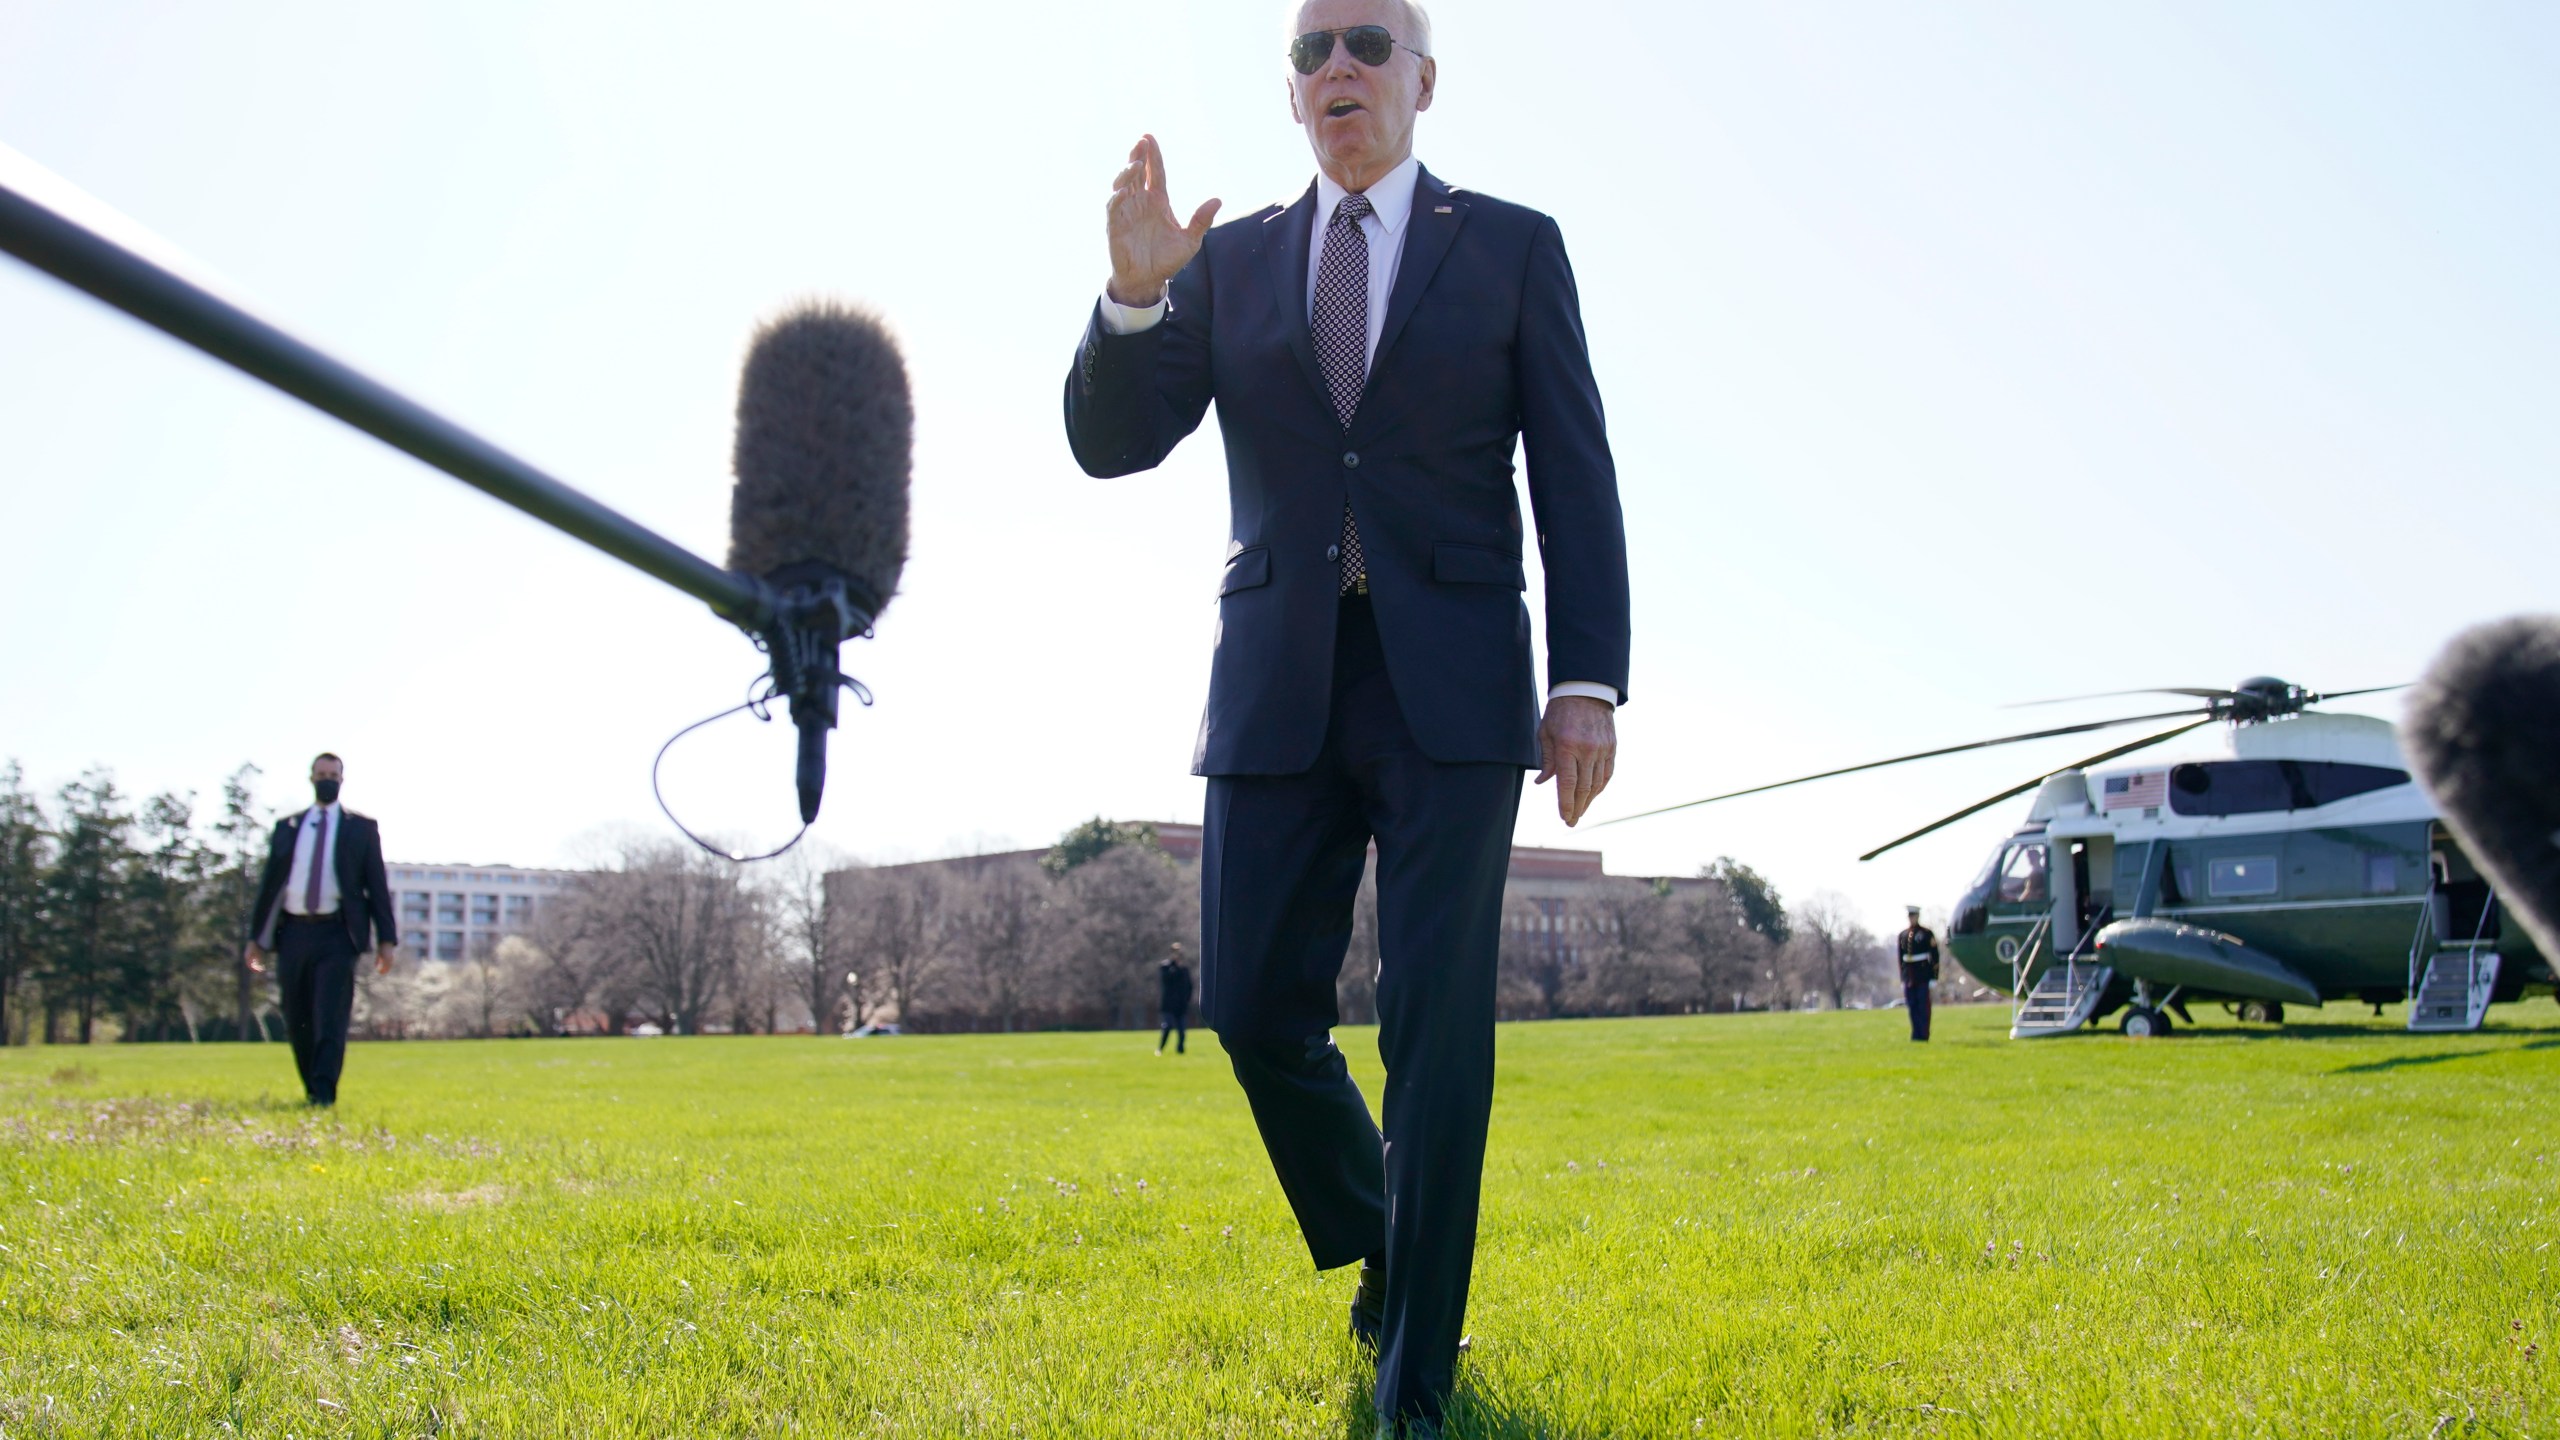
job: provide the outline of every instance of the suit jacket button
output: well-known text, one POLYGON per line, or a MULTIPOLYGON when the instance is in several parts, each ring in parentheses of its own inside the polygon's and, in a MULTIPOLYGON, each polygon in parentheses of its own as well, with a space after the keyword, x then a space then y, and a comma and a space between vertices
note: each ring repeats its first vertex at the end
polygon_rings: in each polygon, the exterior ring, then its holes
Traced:
POLYGON ((1341 557, 1341 547, 1337 544, 1328 546, 1325 557, 1328 562, 1338 562, 1341 557))
POLYGON ((1347 468, 1357 468, 1360 462, 1359 454, 1355 451, 1345 453, 1342 461, 1347 468))

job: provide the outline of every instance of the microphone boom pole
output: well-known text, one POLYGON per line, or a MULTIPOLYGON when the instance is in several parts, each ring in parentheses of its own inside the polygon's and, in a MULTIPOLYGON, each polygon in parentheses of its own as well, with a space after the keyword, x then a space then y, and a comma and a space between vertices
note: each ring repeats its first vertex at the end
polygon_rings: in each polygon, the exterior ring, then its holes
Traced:
POLYGON ((120 310, 707 604, 718 617, 761 635, 777 620, 776 591, 760 578, 723 569, 281 329, 37 198, 20 179, 35 166, 0 146, 0 250, 120 310))

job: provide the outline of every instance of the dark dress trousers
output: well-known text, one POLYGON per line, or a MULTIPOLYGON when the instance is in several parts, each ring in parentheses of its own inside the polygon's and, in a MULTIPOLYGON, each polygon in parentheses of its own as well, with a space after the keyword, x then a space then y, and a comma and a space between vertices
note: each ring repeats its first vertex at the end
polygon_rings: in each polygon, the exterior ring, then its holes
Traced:
POLYGON ((251 938, 276 956, 281 1006, 297 1069, 308 1099, 334 1104, 349 1032, 357 959, 372 949, 375 936, 385 945, 399 943, 376 821, 340 807, 333 859, 341 908, 331 916, 307 918, 285 913, 286 888, 304 879, 291 873, 300 830, 309 820, 309 810, 277 822, 250 922, 251 938))
POLYGON ((1931 988, 1940 973, 1936 935, 1925 927, 1915 923, 1897 936, 1897 960, 1913 1041, 1927 1041, 1930 1035, 1933 999, 1931 988))
POLYGON ((1064 388, 1068 439, 1087 473, 1109 477, 1154 467, 1217 405, 1231 485, 1231 539, 1195 772, 1208 776, 1203 863, 1202 1013, 1229 1053, 1283 1188, 1320 1269, 1383 1254, 1388 1269, 1375 1394, 1381 1416, 1437 1418, 1448 1395, 1464 1319, 1493 1074, 1493 1017, 1500 903, 1524 767, 1537 765, 1538 704, 1522 554, 1533 533, 1544 561, 1548 676, 1625 689, 1630 625, 1622 516, 1573 281, 1555 222, 1533 210, 1446 186, 1421 172, 1380 338, 1348 430, 1333 409, 1311 345, 1307 286, 1317 192, 1215 228, 1170 289, 1170 313, 1152 329, 1114 336, 1092 319, 1064 388), (1377 844, 1384 1137, 1333 1044, 1336 988, 1368 847, 1377 844), (1370 593, 1344 599, 1336 556, 1346 499, 1357 517, 1370 593), (1515 494, 1514 447, 1524 450, 1535 531, 1525 528, 1515 494))
POLYGON ((1178 1051, 1187 1050, 1187 1022, 1194 991, 1193 976, 1187 967, 1168 961, 1159 966, 1159 1010, 1161 1025, 1158 1050, 1169 1036, 1175 1038, 1178 1051))

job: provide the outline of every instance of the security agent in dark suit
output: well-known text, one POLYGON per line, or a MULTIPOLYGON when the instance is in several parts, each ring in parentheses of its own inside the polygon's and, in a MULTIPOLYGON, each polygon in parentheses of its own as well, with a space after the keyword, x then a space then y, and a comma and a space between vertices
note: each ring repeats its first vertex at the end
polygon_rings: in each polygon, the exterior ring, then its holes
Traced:
POLYGON ((1170 955, 1159 965, 1159 1009, 1161 1024, 1157 1053, 1162 1054, 1167 1038, 1173 1039, 1177 1054, 1186 1053, 1188 1015, 1194 993, 1192 972, 1183 962, 1181 945, 1177 942, 1172 945, 1170 955))
POLYGON ((1305 194, 1211 230, 1216 200, 1177 221, 1154 137, 1138 142, 1108 207, 1112 273, 1064 387, 1069 443, 1087 473, 1110 477, 1154 467, 1217 405, 1231 488, 1231 541, 1196 772, 1208 776, 1203 864, 1202 1011, 1227 1051, 1318 1268, 1365 1262, 1352 1330, 1375 1348, 1381 1430, 1435 1431, 1450 1392, 1467 1299, 1493 1075, 1493 1017, 1500 904, 1524 768, 1558 780, 1559 812, 1570 825, 1608 782, 1614 761, 1613 706, 1625 698, 1630 623, 1623 529, 1611 455, 1558 225, 1539 212, 1446 185, 1413 162, 1411 132, 1436 83, 1426 16, 1401 0, 1311 0, 1299 10, 1289 97, 1321 171, 1305 194), (1329 1034, 1366 851, 1378 847, 1383 1138, 1329 1034), (1533 533, 1544 561, 1549 689, 1540 721, 1521 548, 1533 533), (1523 528, 1511 461, 1523 445, 1536 529, 1523 528))
POLYGON ((277 822, 249 925, 244 959, 252 972, 264 974, 266 954, 276 955, 281 1003, 295 1062, 310 1104, 334 1105, 350 1027, 356 959, 373 943, 378 974, 390 971, 398 940, 377 823, 337 803, 345 767, 338 756, 323 752, 312 762, 313 807, 277 822))

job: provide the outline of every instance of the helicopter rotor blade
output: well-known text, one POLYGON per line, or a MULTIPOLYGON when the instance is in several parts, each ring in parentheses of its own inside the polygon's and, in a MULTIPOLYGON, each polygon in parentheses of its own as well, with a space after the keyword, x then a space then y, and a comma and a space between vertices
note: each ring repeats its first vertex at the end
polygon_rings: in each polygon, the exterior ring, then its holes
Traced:
POLYGON ((2210 716, 2210 711, 2181 710, 2082 723, 1944 747, 1825 771, 1597 822, 1594 829, 1689 808, 1762 793, 1829 778, 1958 753, 2163 719, 2180 719, 2199 714, 2210 716))
POLYGON ((2239 692, 2226 689, 2199 687, 2153 687, 2148 688, 2019 702, 2000 707, 2006 709, 2031 708, 2099 699, 2124 698, 2157 694, 2176 695, 2208 700, 2228 700, 2236 698, 2239 692))
POLYGON ((2382 693, 2410 688, 2411 682, 2404 682, 2399 684, 2332 692, 2325 692, 2314 695, 2307 703, 2315 704, 2355 696, 2382 693))
POLYGON ((2176 737, 2213 722, 2209 716, 2100 753, 2038 776, 2029 781, 1976 803, 1878 847, 1858 857, 1862 863, 1993 806, 2035 789, 2054 775, 2091 767, 2176 737))

